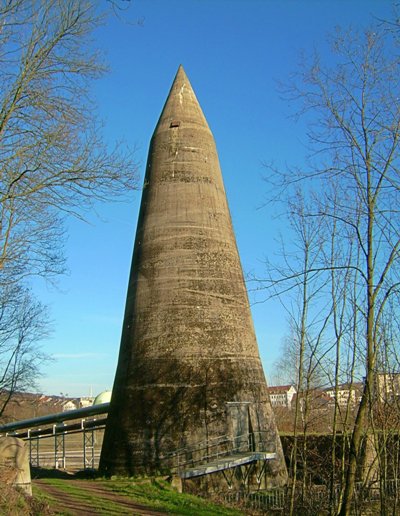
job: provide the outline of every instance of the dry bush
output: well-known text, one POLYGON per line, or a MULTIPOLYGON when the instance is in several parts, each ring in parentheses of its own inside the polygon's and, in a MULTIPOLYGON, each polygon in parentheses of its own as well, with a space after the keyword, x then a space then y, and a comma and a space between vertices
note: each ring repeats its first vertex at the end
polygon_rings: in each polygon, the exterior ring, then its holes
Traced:
POLYGON ((5 463, 1 463, 0 466, 0 482, 3 486, 3 484, 11 485, 15 482, 18 472, 17 468, 14 466, 5 463))
POLYGON ((17 471, 15 467, 8 466, 4 464, 0 466, 0 513, 9 515, 10 516, 29 515, 30 512, 24 495, 14 488, 12 484, 13 484, 17 475, 17 471))
POLYGON ((8 465, 2 464, 0 467, 0 514, 10 516, 45 516, 53 514, 47 504, 32 497, 29 497, 19 490, 13 484, 18 473, 16 468, 8 465))

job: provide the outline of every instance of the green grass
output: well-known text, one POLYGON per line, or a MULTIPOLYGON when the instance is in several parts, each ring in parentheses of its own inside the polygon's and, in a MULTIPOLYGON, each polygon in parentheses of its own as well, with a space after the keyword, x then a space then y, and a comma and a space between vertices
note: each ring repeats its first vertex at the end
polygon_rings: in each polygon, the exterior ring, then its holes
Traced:
MULTIPOLYGON (((98 482, 108 490, 117 494, 127 497, 136 503, 167 514, 194 516, 237 516, 244 513, 212 503, 206 499, 186 494, 181 494, 172 489, 168 483, 161 480, 145 480, 141 479, 129 480, 123 479, 105 480, 92 480, 98 482)), ((101 514, 107 515, 116 514, 132 514, 128 509, 111 500, 103 499, 79 486, 74 486, 74 480, 47 479, 46 483, 72 496, 77 500, 91 505, 101 514)), ((51 506, 51 499, 46 500, 51 506)), ((67 516, 68 512, 62 513, 67 516)))
MULTIPOLYGON (((53 486, 72 497, 77 501, 92 506, 101 515, 106 516, 120 514, 131 514, 131 511, 115 503, 111 500, 108 500, 91 493, 83 488, 73 485, 73 482, 59 479, 50 479, 46 481, 46 483, 53 486)), ((65 509, 61 512, 57 511, 57 515, 70 516, 72 513, 65 509)), ((46 493, 47 500, 50 506, 57 503, 60 505, 54 498, 52 500, 46 493)))
POLYGON ((139 503, 145 504, 153 509, 166 511, 166 513, 192 516, 195 514, 201 516, 213 515, 232 516, 242 514, 241 512, 218 505, 207 500, 193 495, 177 493, 167 482, 159 480, 154 480, 151 482, 135 481, 117 480, 119 481, 112 480, 104 482, 107 488, 117 493, 125 495, 139 503))
MULTIPOLYGON (((56 504, 57 500, 41 490, 40 487, 36 486, 37 485, 32 485, 32 492, 33 498, 39 502, 40 503, 50 508, 56 504)), ((66 511, 62 511, 64 512, 58 512, 58 516, 70 516, 70 513, 66 511)), ((35 513, 35 516, 41 516, 42 512, 37 512, 39 513, 35 513)))

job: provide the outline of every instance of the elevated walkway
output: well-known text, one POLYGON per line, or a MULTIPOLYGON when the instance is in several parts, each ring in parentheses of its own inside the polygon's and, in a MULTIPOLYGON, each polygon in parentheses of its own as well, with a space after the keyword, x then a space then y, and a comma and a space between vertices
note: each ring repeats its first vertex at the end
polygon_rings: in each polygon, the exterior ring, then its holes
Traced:
POLYGON ((222 458, 199 465, 195 467, 180 470, 179 475, 182 479, 186 479, 196 477, 230 469, 249 464, 254 462, 272 460, 276 458, 276 453, 268 452, 254 452, 250 453, 238 453, 226 456, 222 458))
POLYGON ((29 441, 29 456, 31 465, 37 467, 43 466, 66 469, 67 461, 69 467, 73 465, 78 469, 94 469, 98 463, 99 449, 96 440, 95 432, 104 430, 109 409, 109 402, 98 405, 52 414, 31 419, 22 420, 0 425, 0 436, 14 436, 29 441), (71 436, 82 434, 82 443, 79 447, 80 451, 66 452, 66 439, 70 440, 71 436), (48 442, 53 437, 53 446, 51 447, 48 442))
MULTIPOLYGON (((85 426, 85 422, 88 422, 87 418, 107 414, 109 410, 110 402, 101 404, 57 413, 49 414, 45 416, 11 422, 0 426, 0 435, 9 435, 21 438, 25 438, 33 436, 41 436, 47 434, 77 430, 82 430, 85 426), (73 424, 66 424, 66 421, 75 421, 73 424), (79 421, 78 425, 76 421, 79 421)), ((107 417, 100 419, 91 419, 91 427, 104 426, 107 417)))
POLYGON ((172 466, 172 472, 183 480, 221 472, 225 475, 225 471, 244 467, 248 469, 249 465, 261 464, 260 470, 264 471, 267 462, 277 458, 276 451, 271 449, 271 445, 266 432, 249 433, 233 438, 226 435, 210 440, 198 443, 189 447, 180 449, 165 457, 172 466))

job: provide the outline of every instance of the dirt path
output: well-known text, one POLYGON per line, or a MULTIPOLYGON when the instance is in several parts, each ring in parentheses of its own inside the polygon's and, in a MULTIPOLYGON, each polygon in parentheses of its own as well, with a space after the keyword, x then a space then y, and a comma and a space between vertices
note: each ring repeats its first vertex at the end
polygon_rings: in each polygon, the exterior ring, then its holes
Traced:
POLYGON ((165 515, 166 513, 157 511, 150 509, 143 505, 136 503, 128 497, 118 494, 112 492, 99 482, 93 482, 85 480, 63 480, 63 484, 73 489, 79 489, 79 492, 73 493, 67 493, 63 490, 53 485, 48 484, 45 479, 37 479, 32 482, 43 492, 54 500, 50 505, 55 514, 61 514, 74 516, 109 515, 143 515, 156 516, 165 515))

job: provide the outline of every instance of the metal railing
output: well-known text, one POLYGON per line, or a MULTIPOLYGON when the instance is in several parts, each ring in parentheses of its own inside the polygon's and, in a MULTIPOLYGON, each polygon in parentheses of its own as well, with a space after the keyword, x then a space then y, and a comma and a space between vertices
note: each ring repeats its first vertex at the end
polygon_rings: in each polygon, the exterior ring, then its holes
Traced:
POLYGON ((242 454, 259 453, 275 453, 275 447, 267 437, 269 435, 264 431, 261 431, 244 434, 233 438, 230 436, 226 435, 202 441, 191 446, 178 449, 164 456, 162 460, 171 463, 171 469, 178 472, 184 469, 193 468, 199 465, 218 461, 228 457, 242 454))
POLYGON ((0 426, 0 434, 10 435, 11 434, 20 437, 18 430, 26 429, 26 433, 30 431, 30 429, 52 425, 53 427, 60 423, 64 423, 66 421, 78 420, 79 419, 84 420, 89 417, 108 413, 109 409, 110 403, 102 403, 104 404, 95 405, 87 407, 48 415, 35 418, 22 420, 9 423, 0 426))
POLYGON ((107 419, 106 415, 109 409, 109 403, 97 405, 48 415, 9 423, 0 426, 0 435, 10 435, 29 441, 29 457, 31 465, 37 467, 53 467, 57 469, 66 469, 67 465, 87 469, 94 469, 98 463, 99 450, 95 450, 95 431, 104 429, 107 419), (67 450, 66 437, 74 434, 82 434, 83 440, 79 452, 74 452, 74 461, 71 460, 71 454, 67 450), (43 443, 53 438, 54 444, 51 452, 42 450, 45 447, 50 448, 43 443), (105 417, 94 417, 104 415, 105 417))

